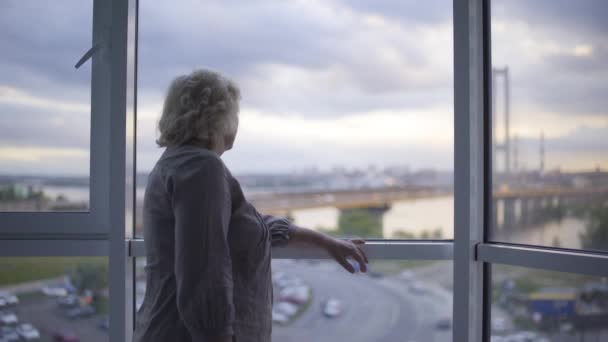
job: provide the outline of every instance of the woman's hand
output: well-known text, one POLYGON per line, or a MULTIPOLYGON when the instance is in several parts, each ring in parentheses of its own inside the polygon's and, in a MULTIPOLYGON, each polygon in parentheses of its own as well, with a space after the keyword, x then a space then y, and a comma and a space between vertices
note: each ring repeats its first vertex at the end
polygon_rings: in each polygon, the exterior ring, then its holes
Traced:
POLYGON ((296 244, 304 247, 309 246, 325 249, 338 263, 351 273, 355 272, 354 268, 347 260, 347 256, 359 262, 361 272, 367 272, 367 267, 368 259, 362 247, 366 242, 361 239, 338 239, 324 233, 306 228, 295 226, 292 231, 289 244, 296 244))
POLYGON ((329 238, 325 244, 325 248, 330 255, 344 268, 351 273, 356 273, 353 265, 347 261, 347 257, 350 257, 359 263, 362 272, 367 272, 367 267, 368 259, 361 246, 365 244, 365 241, 361 239, 345 239, 329 238))

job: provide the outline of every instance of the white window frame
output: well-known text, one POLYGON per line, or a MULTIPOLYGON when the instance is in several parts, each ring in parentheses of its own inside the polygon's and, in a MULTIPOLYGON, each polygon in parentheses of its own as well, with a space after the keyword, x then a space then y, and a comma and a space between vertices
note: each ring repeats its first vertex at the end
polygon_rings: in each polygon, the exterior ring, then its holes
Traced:
MULTIPOLYGON (((131 341, 134 324, 135 304, 135 258, 145 256, 144 240, 134 238, 136 102, 128 109, 128 101, 136 101, 136 87, 132 89, 129 84, 137 74, 137 0, 94 0, 94 43, 102 43, 102 49, 94 56, 93 65, 91 135, 91 211, 87 213, 0 213, 0 256, 109 256, 110 316, 110 341, 131 341), (129 60, 130 53, 134 53, 134 61, 129 60), (131 70, 128 63, 135 63, 131 70)), ((608 253, 580 251, 492 242, 486 241, 490 223, 488 209, 491 203, 490 114, 491 83, 488 76, 491 67, 490 48, 490 0, 453 0, 454 54, 454 241, 368 240, 365 249, 371 259, 398 260, 454 260, 453 341, 489 342, 490 301, 489 297, 491 264, 502 264, 597 276, 608 276, 608 253)), ((274 258, 304 259, 328 259, 328 255, 322 251, 288 247, 273 251, 274 258)))

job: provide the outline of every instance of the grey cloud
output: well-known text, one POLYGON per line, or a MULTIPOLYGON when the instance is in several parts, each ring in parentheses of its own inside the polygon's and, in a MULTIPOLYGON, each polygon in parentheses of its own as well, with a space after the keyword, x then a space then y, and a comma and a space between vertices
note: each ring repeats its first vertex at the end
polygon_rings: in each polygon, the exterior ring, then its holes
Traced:
POLYGON ((362 0, 341 0, 340 2, 344 5, 360 11, 372 13, 378 15, 390 17, 409 22, 426 24, 439 23, 452 20, 452 14, 453 0, 424 0, 426 1, 412 0, 397 1, 391 0, 378 0, 374 1, 362 0))
POLYGON ((88 86, 90 70, 86 68, 76 71, 73 66, 80 57, 91 46, 92 34, 92 3, 88 1, 44 2, 27 0, 29 1, 10 1, 5 4, 6 8, 0 11, 0 46, 2 46, 2 57, 0 61, 0 83, 16 85, 25 88, 43 88, 51 92, 55 85, 66 84, 76 84, 80 86, 88 86))
POLYGON ((36 147, 60 147, 75 148, 88 150, 90 141, 90 118, 88 114, 60 113, 46 110, 20 106, 0 105, 0 130, 2 134, 0 137, 0 145, 36 147))
MULTIPOLYGON (((608 2, 599 0, 570 1, 566 0, 538 0, 534 1, 512 0, 492 1, 494 19, 499 18, 507 23, 512 21, 525 22, 528 26, 531 40, 541 36, 560 44, 560 48, 573 50, 577 46, 588 46, 593 50, 589 56, 575 56, 572 51, 557 51, 540 60, 528 60, 523 57, 527 54, 522 53, 521 58, 507 60, 497 54, 493 57, 511 66, 513 102, 517 107, 541 108, 546 111, 567 116, 582 114, 604 116, 608 107, 608 99, 605 95, 608 91, 608 25, 604 15, 608 12, 608 2)), ((500 45, 501 50, 508 49, 509 44, 515 44, 506 32, 495 38, 493 44, 500 45)))
POLYGON ((526 0, 501 0, 499 1, 492 1, 492 14, 496 15, 514 18, 527 21, 533 28, 543 27, 543 29, 548 28, 554 31, 564 34, 572 33, 577 34, 590 34, 596 37, 604 35, 608 32, 608 22, 606 19, 606 13, 608 13, 608 2, 601 0, 536 0, 532 1, 526 0))
MULTIPOLYGON (((164 89, 176 74, 185 73, 197 66, 216 68, 242 82, 244 101, 262 110, 279 110, 296 111, 310 115, 345 115, 370 109, 414 107, 422 103, 428 106, 440 99, 445 103, 451 103, 451 88, 444 93, 444 88, 452 86, 452 72, 437 75, 418 46, 395 42, 401 58, 411 70, 428 69, 428 80, 424 82, 398 74, 379 59, 370 43, 353 40, 351 23, 344 25, 330 18, 315 17, 309 13, 298 13, 299 7, 289 2, 256 2, 233 9, 217 8, 217 3, 211 2, 195 6, 186 14, 179 9, 159 8, 154 4, 142 3, 140 26, 140 88, 143 92, 164 89), (332 71, 333 67, 344 70, 349 79, 317 84, 307 84, 308 88, 303 90, 298 83, 289 88, 278 89, 273 85, 276 75, 264 73, 264 65, 285 65, 315 72, 332 71), (175 25, 175 20, 181 20, 187 24, 175 25), (218 18, 212 17, 218 11, 218 18)), ((426 19, 418 20, 416 11, 404 10, 402 16, 413 20, 405 20, 399 23, 410 28, 426 19)), ((418 9, 424 13, 433 12, 429 7, 436 6, 439 2, 418 4, 418 9)), ((451 65, 451 46, 447 46, 446 64, 451 65)), ((411 36, 405 37, 415 42, 415 37, 411 36)))

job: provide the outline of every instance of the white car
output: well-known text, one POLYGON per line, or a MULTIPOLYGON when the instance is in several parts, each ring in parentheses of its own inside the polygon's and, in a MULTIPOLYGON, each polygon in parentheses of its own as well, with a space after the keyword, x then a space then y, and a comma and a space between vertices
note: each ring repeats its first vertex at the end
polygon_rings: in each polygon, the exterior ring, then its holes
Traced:
POLYGON ((305 285, 298 285, 300 286, 288 287, 282 289, 279 295, 280 301, 287 301, 296 304, 303 304, 307 302, 310 298, 311 294, 310 288, 305 285))
POLYGON ((16 295, 6 292, 2 291, 4 292, 0 292, 0 297, 6 304, 4 305, 17 305, 19 302, 18 298, 16 295))
POLYGON ((324 315, 327 317, 331 318, 339 316, 342 312, 342 306, 341 301, 335 298, 330 298, 325 301, 324 301, 322 310, 324 315))
POLYGON ((273 281, 276 286, 280 289, 283 289, 287 287, 293 287, 302 285, 303 283, 301 279, 295 276, 291 276, 284 273, 279 272, 274 278, 273 281))
POLYGON ((285 324, 289 322, 289 317, 275 310, 273 310, 272 313, 272 321, 275 323, 281 324, 285 324))
POLYGON ((51 286, 43 286, 41 289, 42 293, 48 296, 53 297, 63 297, 68 295, 68 291, 65 287, 51 286))
POLYGON ((0 297, 0 308, 4 307, 8 305, 7 301, 3 298, 0 297))
POLYGON ((412 293, 419 294, 425 294, 427 291, 425 284, 419 281, 415 281, 413 282, 412 282, 409 288, 412 293))
POLYGON ((18 323, 18 319, 16 314, 12 312, 8 312, 4 311, 6 312, 0 312, 0 323, 2 323, 4 325, 13 325, 18 323))
POLYGON ((413 272, 409 270, 404 270, 399 274, 399 278, 404 281, 407 282, 413 281, 415 277, 413 272))
POLYGON ((282 301, 275 305, 274 309, 273 310, 286 316, 289 318, 293 316, 298 312, 299 308, 298 306, 292 303, 288 302, 284 302, 282 301))
POLYGON ((20 337, 21 336, 24 340, 28 341, 39 340, 40 338, 40 333, 33 325, 26 323, 19 325, 16 330, 20 337))

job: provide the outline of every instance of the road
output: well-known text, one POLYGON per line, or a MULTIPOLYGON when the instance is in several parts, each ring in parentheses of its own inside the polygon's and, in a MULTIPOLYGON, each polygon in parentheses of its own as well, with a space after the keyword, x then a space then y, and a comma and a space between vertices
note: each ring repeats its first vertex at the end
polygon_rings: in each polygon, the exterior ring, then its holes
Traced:
POLYGON ((395 277, 374 278, 362 274, 352 275, 332 263, 322 262, 314 265, 302 260, 301 262, 279 262, 273 265, 275 271, 281 271, 298 276, 313 288, 313 299, 309 309, 288 326, 273 326, 273 342, 336 341, 347 338, 349 342, 389 341, 394 342, 445 342, 451 340, 451 329, 439 330, 434 327, 438 320, 451 317, 452 305, 452 294, 435 284, 425 283, 425 294, 411 292, 407 283, 395 277), (321 301, 329 296, 338 298, 343 302, 344 310, 342 315, 334 319, 325 318, 321 312, 321 301))

